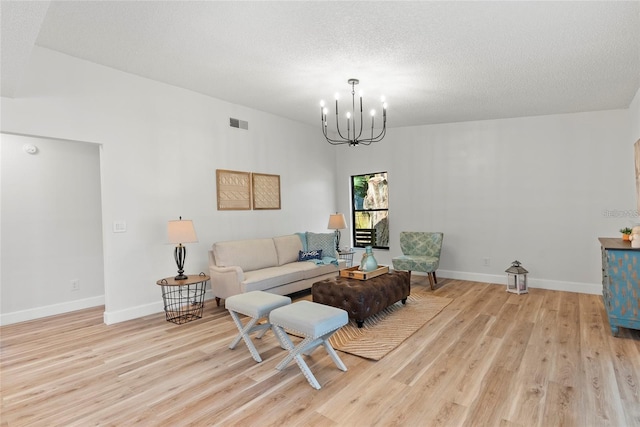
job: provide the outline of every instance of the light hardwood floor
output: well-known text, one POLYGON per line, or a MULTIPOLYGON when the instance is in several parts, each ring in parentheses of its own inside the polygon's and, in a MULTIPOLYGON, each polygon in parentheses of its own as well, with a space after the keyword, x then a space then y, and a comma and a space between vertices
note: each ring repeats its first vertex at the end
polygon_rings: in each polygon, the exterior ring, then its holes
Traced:
MULTIPOLYGON (((161 314, 108 326, 103 324, 101 307, 0 328, 2 426, 172 425, 311 426, 640 426, 640 332, 621 328, 621 337, 612 338, 600 296, 533 289, 521 296, 506 293, 503 286, 443 279, 433 293, 455 299, 450 305, 381 361, 375 362, 340 352, 348 372, 339 371, 322 348, 312 354, 309 364, 323 389, 313 390, 294 363, 281 373, 274 368, 284 355, 271 332, 256 343, 264 361, 256 364, 242 342, 234 351, 227 346, 237 332, 227 311, 208 300, 203 318, 180 326, 167 322, 161 314)), ((429 287, 426 277, 413 277, 412 286, 429 287)))

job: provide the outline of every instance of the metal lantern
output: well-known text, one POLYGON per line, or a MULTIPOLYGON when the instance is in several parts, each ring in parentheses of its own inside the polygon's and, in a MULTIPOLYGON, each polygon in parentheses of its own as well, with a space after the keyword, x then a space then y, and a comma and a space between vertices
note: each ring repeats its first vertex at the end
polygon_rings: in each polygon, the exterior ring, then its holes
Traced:
POLYGON ((512 264, 505 272, 507 273, 507 291, 513 293, 520 294, 524 293, 528 293, 527 276, 528 271, 522 267, 520 262, 516 260, 512 264))

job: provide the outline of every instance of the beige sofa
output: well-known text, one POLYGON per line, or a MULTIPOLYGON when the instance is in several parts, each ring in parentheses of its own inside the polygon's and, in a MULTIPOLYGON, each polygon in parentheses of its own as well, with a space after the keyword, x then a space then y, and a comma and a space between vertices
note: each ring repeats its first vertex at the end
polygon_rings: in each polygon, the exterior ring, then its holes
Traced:
POLYGON ((337 276, 339 269, 346 266, 345 261, 335 259, 335 248, 331 248, 329 244, 325 244, 324 251, 325 256, 322 260, 298 261, 300 251, 319 248, 303 246, 303 239, 309 235, 307 242, 319 242, 318 237, 328 237, 332 234, 301 233, 270 238, 228 241, 214 243, 209 251, 209 269, 212 292, 219 306, 220 299, 225 299, 233 295, 258 290, 284 295, 311 288, 312 284, 321 280, 337 276))

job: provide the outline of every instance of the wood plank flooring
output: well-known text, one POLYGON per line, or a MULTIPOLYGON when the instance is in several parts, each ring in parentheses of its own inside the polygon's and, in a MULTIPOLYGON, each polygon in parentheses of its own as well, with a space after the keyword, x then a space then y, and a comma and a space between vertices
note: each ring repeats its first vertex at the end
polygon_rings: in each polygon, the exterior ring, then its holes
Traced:
MULTIPOLYGON (((339 352, 349 371, 339 371, 321 347, 307 361, 323 389, 314 391, 295 364, 280 372, 274 368, 284 355, 271 331, 256 343, 264 362, 255 363, 242 341, 234 351, 227 348, 237 331, 226 310, 207 300, 203 318, 180 326, 165 321, 163 313, 109 326, 102 324, 102 307, 0 327, 0 362, 1 426, 184 426, 188 425, 291 426, 640 426, 640 332, 621 328, 620 338, 612 337, 600 296, 533 289, 526 295, 509 295, 501 285, 443 279, 432 294, 454 298, 454 302, 378 363, 339 352)), ((411 285, 429 288, 427 277, 415 276, 411 285)))

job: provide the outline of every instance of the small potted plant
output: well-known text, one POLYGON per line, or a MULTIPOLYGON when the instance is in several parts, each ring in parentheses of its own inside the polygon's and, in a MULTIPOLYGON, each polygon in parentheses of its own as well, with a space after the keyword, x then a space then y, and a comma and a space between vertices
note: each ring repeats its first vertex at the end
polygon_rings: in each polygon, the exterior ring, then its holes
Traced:
POLYGON ((628 241, 630 240, 630 236, 632 232, 632 229, 628 227, 627 227, 620 229, 621 234, 622 232, 622 236, 623 240, 628 241))

